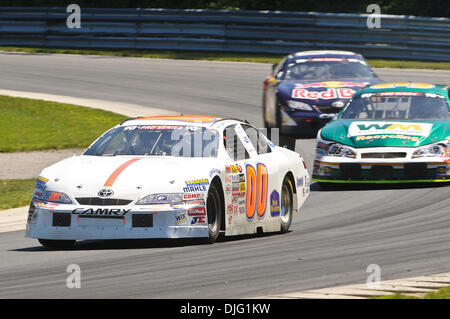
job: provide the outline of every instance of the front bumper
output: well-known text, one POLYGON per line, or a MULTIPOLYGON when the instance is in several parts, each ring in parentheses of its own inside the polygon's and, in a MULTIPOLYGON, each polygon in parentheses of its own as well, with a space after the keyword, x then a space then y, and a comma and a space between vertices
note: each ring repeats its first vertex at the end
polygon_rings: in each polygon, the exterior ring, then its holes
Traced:
MULTIPOLYGON (((187 210, 162 210, 156 211, 143 207, 132 207, 126 215, 105 217, 95 216, 84 216, 73 213, 74 208, 69 205, 60 205, 48 208, 43 205, 30 212, 26 230, 26 237, 43 239, 66 240, 120 239, 172 238, 187 238, 208 237, 209 233, 206 216, 188 216, 187 210)), ((100 206, 92 209, 105 209, 100 206)), ((123 210, 123 206, 116 208, 123 210)))
POLYGON ((418 161, 381 161, 365 161, 338 159, 329 156, 319 159, 315 159, 312 180, 319 182, 340 183, 400 183, 415 182, 419 183, 426 182, 450 182, 450 161, 436 158, 418 161))

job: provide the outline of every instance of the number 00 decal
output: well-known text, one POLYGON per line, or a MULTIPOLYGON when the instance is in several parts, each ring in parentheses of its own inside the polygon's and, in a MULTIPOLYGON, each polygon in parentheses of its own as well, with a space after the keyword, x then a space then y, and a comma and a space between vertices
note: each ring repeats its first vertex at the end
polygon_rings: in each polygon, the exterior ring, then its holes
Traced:
POLYGON ((247 181, 246 211, 248 220, 252 220, 255 214, 255 208, 259 219, 263 219, 266 210, 267 194, 268 177, 266 165, 258 162, 256 170, 252 165, 246 165, 247 181))

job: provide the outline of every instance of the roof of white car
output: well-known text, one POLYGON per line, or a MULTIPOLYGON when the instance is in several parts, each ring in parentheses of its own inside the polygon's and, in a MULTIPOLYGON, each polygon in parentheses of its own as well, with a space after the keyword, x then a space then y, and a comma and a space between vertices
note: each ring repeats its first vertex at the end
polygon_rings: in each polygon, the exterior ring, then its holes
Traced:
POLYGON ((181 125, 198 126, 207 127, 211 127, 218 122, 227 121, 244 122, 236 119, 229 119, 221 117, 204 115, 176 115, 172 116, 161 116, 139 117, 126 120, 119 125, 181 125))

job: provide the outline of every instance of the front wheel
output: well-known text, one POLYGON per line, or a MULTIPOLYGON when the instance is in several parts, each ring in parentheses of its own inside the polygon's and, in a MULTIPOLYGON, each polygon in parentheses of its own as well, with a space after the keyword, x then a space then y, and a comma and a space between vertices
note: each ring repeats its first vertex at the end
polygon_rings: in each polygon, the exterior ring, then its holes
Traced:
POLYGON ((221 196, 217 187, 216 184, 211 184, 207 197, 206 203, 208 224, 209 235, 206 241, 208 243, 214 243, 218 237, 220 232, 222 216, 223 213, 222 210, 221 196))
POLYGON ((292 183, 290 179, 286 176, 283 181, 281 192, 281 204, 280 202, 281 208, 280 216, 281 222, 281 233, 287 233, 292 222, 294 209, 294 191, 292 183))
POLYGON ((38 239, 38 240, 40 243, 42 245, 49 248, 65 249, 70 248, 74 245, 76 241, 74 240, 54 240, 42 239, 38 239))

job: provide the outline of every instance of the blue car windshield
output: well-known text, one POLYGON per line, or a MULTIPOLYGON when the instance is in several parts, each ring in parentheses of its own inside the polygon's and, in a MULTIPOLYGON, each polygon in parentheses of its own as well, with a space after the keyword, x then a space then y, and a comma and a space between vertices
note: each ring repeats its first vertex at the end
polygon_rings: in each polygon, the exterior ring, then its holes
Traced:
POLYGON ((450 118, 449 105, 445 97, 441 95, 411 92, 383 92, 381 93, 372 93, 355 96, 342 114, 341 119, 369 119, 382 120, 386 119, 407 120, 438 120, 450 118))
POLYGON ((358 80, 373 80, 375 77, 370 68, 365 62, 358 60, 352 60, 353 62, 343 59, 336 59, 339 61, 326 61, 326 59, 314 59, 310 61, 307 60, 299 63, 293 63, 286 66, 284 80, 320 81, 345 80, 349 79, 358 80))
POLYGON ((139 155, 156 156, 197 157, 216 157, 218 145, 218 133, 214 130, 208 129, 204 127, 195 127, 175 125, 137 125, 133 126, 123 126, 114 128, 110 130, 103 135, 93 144, 87 149, 84 155, 99 156, 139 155))

